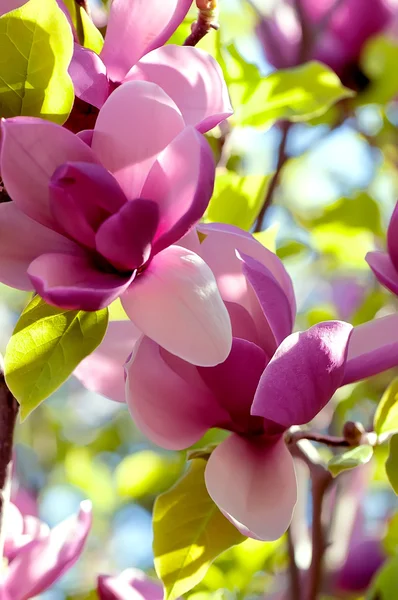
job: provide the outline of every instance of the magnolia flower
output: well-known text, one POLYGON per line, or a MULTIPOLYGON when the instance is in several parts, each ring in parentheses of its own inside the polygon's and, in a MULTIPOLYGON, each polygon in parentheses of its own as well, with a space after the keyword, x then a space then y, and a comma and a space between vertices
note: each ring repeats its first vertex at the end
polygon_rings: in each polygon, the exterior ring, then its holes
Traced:
POLYGON ((353 87, 361 82, 355 80, 358 76, 360 54, 363 47, 369 38, 383 31, 392 21, 394 13, 393 3, 389 0, 372 0, 372 11, 364 10, 364 0, 305 0, 301 1, 305 31, 300 23, 300 19, 293 0, 277 0, 270 16, 262 15, 257 30, 258 35, 263 47, 267 60, 277 68, 285 68, 297 65, 305 60, 316 59, 331 67, 342 79, 344 83, 353 87))
POLYGON ((24 5, 27 1, 28 0, 3 0, 1 1, 0 10, 0 17, 5 14, 12 11, 17 9, 24 5))
POLYGON ((32 516, 22 516, 16 506, 11 504, 7 507, 6 520, 6 533, 4 555, 9 563, 0 574, 0 595, 3 600, 26 600, 40 594, 51 586, 76 562, 82 551, 91 526, 91 504, 88 500, 81 503, 79 513, 65 520, 51 530, 48 526, 32 516))
POLYGON ((387 252, 378 251, 368 252, 366 256, 366 260, 380 283, 386 288, 396 295, 398 295, 398 203, 397 203, 392 215, 387 232, 387 252))
POLYGON ((25 290, 34 289, 46 302, 64 309, 97 310, 108 305, 119 296, 128 315, 141 331, 172 352, 195 364, 208 365, 216 364, 227 357, 231 344, 230 321, 211 270, 196 253, 175 244, 204 213, 212 193, 214 180, 214 161, 208 143, 195 128, 186 125, 179 109, 159 86, 149 82, 131 81, 116 90, 100 110, 90 145, 64 128, 41 119, 19 117, 2 121, 1 172, 6 189, 13 201, 0 204, 0 280, 10 286, 25 290))
POLYGON ((129 600, 133 598, 137 600, 163 600, 164 594, 162 585, 148 578, 141 570, 131 568, 124 571, 117 576, 110 576, 100 575, 98 578, 98 587, 97 589, 99 600, 129 600))
MULTIPOLYGON (((284 442, 283 433, 292 426, 308 423, 326 405, 338 387, 376 373, 398 364, 397 314, 353 329, 348 323, 337 321, 321 323, 304 332, 291 333, 295 315, 295 304, 292 284, 280 260, 249 235, 232 227, 206 225, 199 228, 207 236, 201 245, 192 235, 189 242, 211 266, 231 318, 234 338, 230 354, 222 364, 212 368, 195 367, 174 356, 144 335, 139 338, 126 365, 126 391, 128 405, 133 419, 146 436, 161 447, 177 450, 187 448, 198 441, 213 426, 232 432, 211 454, 205 472, 206 484, 210 495, 227 517, 245 534, 265 540, 278 539, 288 527, 296 501, 297 489, 293 460, 284 442)), ((95 378, 96 357, 95 353, 83 363, 77 375, 88 388, 95 378)), ((102 389, 97 386, 97 391, 110 392, 105 380, 122 378, 121 363, 108 361, 108 376, 100 377, 102 389)), ((106 339, 99 350, 101 364, 106 364, 106 339)), ((110 327, 122 337, 123 323, 111 323, 110 327)), ((135 331, 129 330, 124 338, 136 339, 135 331)))
POLYGON ((69 71, 74 83, 76 96, 85 101, 99 108, 116 87, 125 81, 140 80, 153 82, 160 86, 177 105, 187 125, 196 126, 201 133, 207 131, 232 114, 232 110, 226 85, 219 65, 209 54, 197 48, 172 45, 162 46, 182 22, 193 0, 156 0, 149 2, 145 0, 113 0, 111 7, 104 45, 100 55, 77 44, 69 71))

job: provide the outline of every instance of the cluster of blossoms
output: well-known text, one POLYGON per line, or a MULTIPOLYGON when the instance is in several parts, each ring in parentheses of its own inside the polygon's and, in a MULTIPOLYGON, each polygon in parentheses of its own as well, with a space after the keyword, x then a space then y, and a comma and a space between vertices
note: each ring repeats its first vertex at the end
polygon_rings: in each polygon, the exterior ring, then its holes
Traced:
MULTIPOLYGON (((129 320, 110 323, 102 345, 76 369, 76 375, 85 386, 115 400, 126 401, 134 421, 150 440, 166 449, 182 450, 199 441, 209 428, 222 428, 230 434, 211 454, 204 474, 209 494, 229 520, 244 534, 263 540, 277 540, 289 526, 297 499, 296 469, 283 435, 293 426, 309 423, 325 406, 339 387, 398 365, 398 315, 392 315, 355 327, 343 321, 322 322, 303 332, 293 332, 296 314, 295 298, 291 280, 280 259, 248 233, 220 224, 204 225, 200 223, 213 192, 215 163, 204 134, 233 113, 221 69, 212 57, 199 49, 165 44, 186 15, 190 0, 169 0, 157 3, 157 11, 149 1, 113 0, 104 46, 100 56, 76 43, 70 70, 77 98, 99 109, 93 128, 76 132, 37 118, 17 117, 3 121, 0 166, 4 186, 12 202, 0 203, 0 281, 15 288, 35 291, 48 303, 62 309, 99 310, 120 298, 129 320)), ((51 531, 15 512, 11 539, 5 546, 9 563, 2 580, 3 598, 23 600, 44 590, 77 559, 89 529, 90 513, 85 504, 76 519, 51 531), (32 581, 18 575, 29 563, 32 581)), ((385 2, 375 0, 376 11, 346 44, 341 34, 359 4, 353 0, 338 8, 328 22, 329 31, 313 55, 333 67, 341 76, 357 59, 365 40, 388 25, 390 12, 385 2)), ((296 34, 287 38, 276 21, 261 23, 267 55, 277 68, 299 62, 296 34), (273 39, 283 36, 286 55, 273 56, 273 39)), ((395 239, 398 217, 395 211, 388 234, 388 253, 371 253, 367 259, 382 284, 398 294, 398 250, 395 239)), ((98 594, 105 600, 130 597, 127 591, 151 584, 131 571, 117 578, 100 576, 98 594)), ((310 23, 317 27, 329 9, 330 2, 302 3, 310 23)), ((157 589, 139 594, 157 598, 157 589)))

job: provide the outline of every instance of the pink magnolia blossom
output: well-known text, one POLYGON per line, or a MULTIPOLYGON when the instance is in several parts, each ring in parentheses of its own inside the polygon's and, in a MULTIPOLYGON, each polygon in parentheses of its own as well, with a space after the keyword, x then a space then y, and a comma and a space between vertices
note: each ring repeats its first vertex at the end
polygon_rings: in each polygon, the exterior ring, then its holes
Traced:
POLYGON ((303 40, 300 22, 293 0, 278 0, 270 17, 265 16, 261 19, 257 31, 268 61, 277 68, 285 68, 297 65, 305 60, 316 59, 331 67, 347 85, 355 85, 355 72, 358 68, 361 51, 368 39, 386 29, 393 19, 394 13, 393 3, 389 0, 372 0, 371 10, 365 10, 363 0, 307 0, 301 2, 306 29, 305 52, 302 52, 303 40))
POLYGON ((99 108, 116 87, 125 81, 140 80, 152 82, 160 86, 177 105, 187 125, 196 126, 201 133, 207 131, 232 114, 232 110, 226 85, 219 65, 209 54, 197 48, 172 45, 163 46, 183 20, 193 0, 156 0, 149 2, 145 0, 113 0, 111 7, 104 45, 100 55, 77 44, 70 68, 70 73, 74 83, 76 96, 85 101, 99 108))
POLYGON ((66 309, 98 310, 119 297, 129 317, 144 333, 172 352, 195 364, 212 365, 224 360, 231 348, 231 325, 211 270, 198 254, 177 243, 204 213, 212 193, 214 180, 214 163, 211 150, 203 136, 193 126, 187 126, 179 109, 167 94, 156 84, 142 81, 131 81, 118 88, 105 103, 99 114, 90 145, 64 128, 41 119, 19 117, 2 121, 1 172, 6 189, 13 201, 0 204, 0 281, 18 289, 34 290, 48 303, 66 309))
MULTIPOLYGON (((320 323, 306 331, 292 334, 295 306, 292 284, 280 260, 248 234, 229 226, 207 225, 199 228, 207 236, 201 245, 191 236, 190 243, 211 266, 231 318, 234 338, 230 354, 223 363, 211 368, 196 367, 174 356, 145 336, 138 338, 126 367, 126 390, 128 406, 136 424, 150 440, 167 449, 184 449, 199 441, 206 431, 214 426, 232 432, 213 452, 206 467, 205 477, 209 494, 228 518, 244 533, 265 540, 277 539, 288 527, 296 501, 297 489, 293 460, 283 440, 284 432, 292 426, 308 423, 326 405, 338 387, 376 373, 398 364, 397 314, 353 329, 348 323, 337 321, 320 323)), ((95 354, 84 361, 76 374, 88 386, 93 385, 97 364, 107 365, 114 378, 122 378, 121 364, 110 363, 106 339, 99 351, 100 363, 96 362, 95 354)), ((96 386, 97 391, 110 392, 104 377, 100 377, 101 384, 96 386)), ((116 335, 121 335, 124 323, 110 323, 116 335)), ((124 339, 137 340, 136 332, 129 330, 124 339)))
POLYGON ((0 7, 0 17, 7 13, 17 9, 24 5, 27 1, 28 0, 1 0, 0 7))
POLYGON ((91 526, 91 504, 88 500, 80 504, 80 509, 78 514, 65 520, 51 530, 43 523, 33 516, 23 516, 13 503, 8 506, 6 516, 6 535, 4 551, 5 557, 8 561, 8 565, 0 574, 0 595, 3 600, 27 600, 41 593, 54 584, 78 559, 82 551, 91 526))
POLYGON ((161 584, 150 579, 140 570, 131 568, 124 571, 117 576, 110 576, 100 575, 98 578, 98 587, 97 589, 99 600, 133 600, 163 600, 164 594, 163 588, 161 584))
POLYGON ((396 295, 398 295, 398 203, 397 203, 392 215, 387 232, 387 252, 377 251, 369 252, 366 256, 366 260, 377 278, 382 285, 396 295))

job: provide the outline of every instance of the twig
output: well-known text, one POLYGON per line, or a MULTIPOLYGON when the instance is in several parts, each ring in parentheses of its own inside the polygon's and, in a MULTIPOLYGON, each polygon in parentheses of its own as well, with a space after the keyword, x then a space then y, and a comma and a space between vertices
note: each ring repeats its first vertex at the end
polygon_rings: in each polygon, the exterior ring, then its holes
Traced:
POLYGON ((77 5, 82 7, 89 16, 90 16, 90 9, 88 0, 75 0, 75 1, 77 5))
POLYGON ((326 535, 323 523, 322 514, 323 503, 326 492, 333 479, 331 474, 319 465, 314 465, 310 470, 312 485, 312 553, 311 562, 308 574, 308 592, 306 596, 306 600, 317 600, 318 592, 320 586, 322 574, 323 559, 327 544, 326 535))
POLYGON ((196 46, 199 41, 212 29, 218 30, 219 26, 217 19, 217 0, 197 0, 197 4, 199 11, 197 22, 193 23, 191 33, 184 42, 183 46, 196 46))
POLYGON ((19 408, 18 403, 8 388, 5 380, 2 365, 2 360, 0 355, 0 559, 2 558, 4 539, 3 525, 5 508, 8 501, 7 481, 10 476, 13 446, 13 439, 14 429, 19 408))
POLYGON ((290 591, 290 596, 291 600, 300 600, 301 598, 300 578, 295 556, 294 542, 293 542, 291 526, 287 531, 287 538, 289 561, 289 565, 290 591))
POLYGON ((285 120, 281 125, 282 131, 282 136, 279 147, 277 164, 276 169, 270 182, 267 191, 263 204, 256 221, 254 232, 258 232, 261 231, 263 221, 266 211, 272 202, 274 193, 279 183, 281 172, 287 160, 286 149, 288 134, 292 124, 285 120))
POLYGON ((334 447, 347 447, 351 445, 344 437, 332 436, 311 431, 299 430, 300 431, 288 432, 285 436, 285 440, 287 444, 294 444, 303 439, 325 444, 326 445, 334 447))

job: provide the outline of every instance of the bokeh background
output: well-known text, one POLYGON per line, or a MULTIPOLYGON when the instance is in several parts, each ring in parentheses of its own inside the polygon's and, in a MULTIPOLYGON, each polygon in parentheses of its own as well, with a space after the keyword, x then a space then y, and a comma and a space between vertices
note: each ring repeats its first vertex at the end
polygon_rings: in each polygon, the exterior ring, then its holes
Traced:
MULTIPOLYGON (((384 103, 384 76, 398 51, 393 37, 385 36, 376 43, 372 40, 363 53, 363 69, 380 77, 381 95, 358 105, 343 118, 332 110, 309 124, 296 124, 290 132, 287 147, 289 159, 264 222, 267 244, 274 236, 277 251, 293 279, 299 308, 296 328, 303 328, 329 318, 349 319, 354 325, 397 310, 397 300, 379 286, 363 258, 367 251, 384 246, 386 226, 398 196, 398 105, 393 95, 384 103)), ((134 427, 126 407, 84 390, 73 377, 16 429, 13 499, 24 513, 38 515, 52 526, 78 510, 79 502, 87 497, 93 502, 94 515, 93 528, 81 561, 48 592, 39 597, 46 600, 83 599, 95 598, 95 582, 97 573, 116 573, 132 565, 153 574, 151 511, 155 497, 174 483, 184 469, 185 454, 163 451, 151 445, 134 427)), ((208 136, 219 163, 215 196, 206 218, 250 226, 276 166, 281 129, 277 124, 267 130, 240 126, 238 117, 208 136)), ((269 544, 250 540, 228 551, 216 561, 193 595, 218 595, 230 598, 266 597, 287 565, 286 539, 269 544)), ((220 0, 220 32, 211 32, 198 46, 223 56, 229 77, 235 77, 236 69, 253 64, 265 75, 271 72, 256 32, 259 16, 245 0, 220 0)), ((397 546, 397 522, 393 520, 394 530, 388 524, 398 505, 384 474, 385 451, 379 448, 374 461, 362 476, 367 480, 362 498, 356 508, 361 511, 365 533, 397 546)), ((369 427, 376 404, 395 373, 391 372, 339 390, 332 403, 317 419, 316 428, 338 434, 345 419, 357 420, 369 427)), ((28 295, 0 285, 0 351, 3 352, 28 295)), ((304 567, 308 564, 309 550, 306 526, 309 522, 308 474, 301 473, 303 501, 296 524, 299 529, 298 563, 304 567)), ((349 510, 356 484, 347 479, 342 484, 348 498, 330 552, 332 561, 343 551, 335 539, 348 537, 344 527, 353 521, 349 510)), ((99 0, 92 1, 93 16, 100 27, 106 25, 106 10, 99 0)), ((171 41, 182 43, 197 12, 193 10, 171 41)), ((270 9, 273 0, 258 0, 257 5, 265 12, 270 9)), ((206 442, 216 441, 221 434, 215 430, 207 436, 206 442)))

